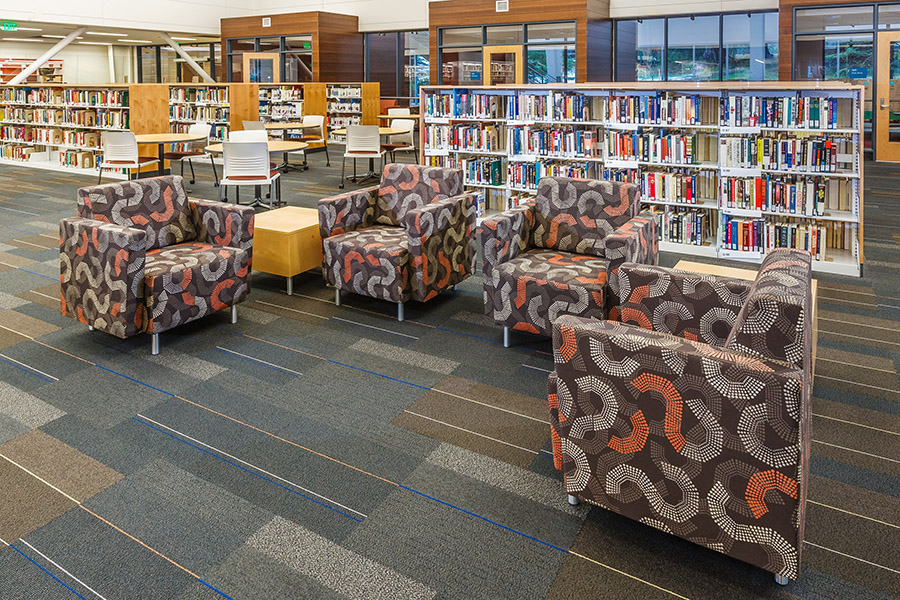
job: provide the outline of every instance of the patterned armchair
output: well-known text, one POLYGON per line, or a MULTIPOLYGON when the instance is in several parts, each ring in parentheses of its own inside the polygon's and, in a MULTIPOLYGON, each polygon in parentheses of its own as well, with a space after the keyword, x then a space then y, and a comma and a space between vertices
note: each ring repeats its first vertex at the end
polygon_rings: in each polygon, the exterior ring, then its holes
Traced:
POLYGON ((618 303, 618 267, 625 262, 656 264, 658 257, 656 222, 651 214, 639 214, 640 192, 634 185, 607 181, 546 177, 540 180, 536 200, 487 219, 482 224, 485 312, 504 328, 504 346, 509 347, 510 329, 551 336, 551 322, 564 313, 604 320, 618 303))
POLYGON ((336 304, 340 304, 341 290, 390 301, 398 304, 398 320, 404 320, 404 303, 410 300, 427 301, 469 277, 474 270, 477 248, 474 233, 476 208, 474 196, 463 192, 463 179, 461 170, 405 164, 387 164, 380 185, 321 200, 318 204, 321 236, 323 241, 323 273, 327 283, 336 288, 336 304))
POLYGON ((779 584, 797 578, 803 539, 810 450, 811 338, 810 254, 794 250, 775 250, 766 257, 753 284, 633 264, 620 266, 623 323, 564 316, 553 324, 555 370, 549 377, 550 418, 555 467, 563 471, 564 486, 571 503, 581 499, 773 572, 779 584))
POLYGON ((81 188, 78 192, 78 217, 60 220, 61 312, 91 327, 124 338, 143 333, 152 334, 152 354, 159 354, 159 333, 231 306, 232 322, 236 322, 236 305, 249 295, 253 234, 254 212, 251 208, 187 199, 181 176, 166 176, 81 188))

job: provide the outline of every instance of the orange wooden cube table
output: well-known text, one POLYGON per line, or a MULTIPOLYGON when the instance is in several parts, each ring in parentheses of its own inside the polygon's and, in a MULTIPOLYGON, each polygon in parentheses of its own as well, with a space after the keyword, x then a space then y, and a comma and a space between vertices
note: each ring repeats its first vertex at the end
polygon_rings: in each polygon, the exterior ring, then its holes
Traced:
POLYGON ((287 277, 287 295, 293 295, 293 276, 314 268, 322 267, 322 243, 320 234, 318 213, 316 209, 296 207, 284 207, 255 215, 255 219, 252 266, 253 270, 280 276, 287 277))

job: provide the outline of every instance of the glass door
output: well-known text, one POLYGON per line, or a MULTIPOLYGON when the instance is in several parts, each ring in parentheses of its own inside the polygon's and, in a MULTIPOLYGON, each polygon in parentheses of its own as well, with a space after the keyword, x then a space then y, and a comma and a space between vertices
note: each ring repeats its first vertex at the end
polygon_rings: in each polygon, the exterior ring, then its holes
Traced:
POLYGON ((486 85, 495 85, 518 84, 523 83, 523 49, 521 45, 513 45, 509 46, 483 46, 483 60, 484 80, 486 85))
POLYGON ((254 83, 281 83, 280 74, 281 70, 280 65, 280 53, 273 53, 249 52, 243 54, 243 81, 254 83))
POLYGON ((876 138, 875 159, 881 161, 900 162, 900 31, 878 32, 877 47, 877 80, 875 112, 875 126, 876 138))

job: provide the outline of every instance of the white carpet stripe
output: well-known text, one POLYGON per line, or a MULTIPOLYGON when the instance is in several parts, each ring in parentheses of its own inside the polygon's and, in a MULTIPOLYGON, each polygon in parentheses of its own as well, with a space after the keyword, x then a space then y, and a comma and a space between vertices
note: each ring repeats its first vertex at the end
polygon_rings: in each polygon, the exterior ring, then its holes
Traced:
POLYGON ((144 415, 138 413, 137 416, 143 419, 167 430, 183 438, 205 447, 233 460, 293 487, 314 496, 331 504, 342 508, 364 518, 368 518, 365 514, 360 512, 329 498, 283 478, 277 475, 241 459, 222 450, 203 442, 184 433, 167 426, 144 415))
POLYGON ((324 316, 280 305, 259 300, 252 300, 253 303, 277 308, 300 314, 317 318, 324 320, 329 320, 329 317, 324 316))
POLYGON ((25 363, 16 360, 4 354, 0 353, 0 357, 26 368, 37 373, 55 381, 59 381, 59 379, 55 377, 37 369, 25 363))
POLYGON ((818 380, 823 379, 840 382, 876 390, 900 394, 900 390, 871 385, 849 380, 821 375, 816 375, 814 378, 818 380))
POLYGON ((867 564, 900 575, 900 570, 893 569, 864 559, 829 548, 819 545, 813 543, 808 541, 804 541, 804 544, 843 556, 847 558, 867 564))
POLYGON ((429 417, 405 409, 404 412, 420 418, 446 426, 455 429, 480 437, 505 445, 516 448, 529 453, 537 455, 540 453, 539 452, 526 448, 498 439, 454 425, 429 417))
POLYGON ((545 373, 549 374, 552 373, 552 370, 545 369, 538 367, 525 364, 521 364, 521 367, 528 369, 545 373))
POLYGON ((57 302, 60 302, 60 298, 58 297, 51 296, 34 290, 26 290, 30 293, 47 298, 53 300, 57 302))
POLYGON ((900 346, 900 343, 877 339, 858 336, 830 331, 820 329, 819 332, 820 334, 831 335, 866 341, 878 343, 891 345, 900 346))
POLYGON ((472 399, 468 398, 449 392, 435 388, 431 388, 431 391, 443 394, 455 398, 496 410, 541 423, 549 425, 549 421, 545 419, 540 419, 521 413, 472 399))
POLYGON ((827 446, 832 447, 854 453, 856 453, 883 460, 895 463, 900 464, 900 460, 893 459, 878 455, 842 446, 813 439, 812 442, 827 446))
POLYGON ((302 376, 302 373, 290 369, 282 366, 259 359, 254 357, 231 350, 217 345, 216 348, 223 351, 243 358, 269 366, 298 376, 302 376))
POLYGON ((4 455, 0 452, 0 457, 7 461, 26 473, 37 479, 76 504, 80 506, 81 502, 33 472, 4 455))
POLYGON ((900 529, 900 525, 898 525, 870 517, 857 513, 808 499, 807 502, 839 512, 847 514, 883 525, 897 529, 900 529))
POLYGON ((404 337, 415 340, 419 339, 418 337, 402 333, 392 330, 358 322, 339 317, 332 317, 333 320, 349 323, 367 328, 384 332, 404 337))
POLYGON ((60 571, 102 600, 106 600, 106 598, 82 581, 76 577, 64 568, 37 549, 23 538, 19 540, 26 545, 43 558, 58 569, 60 571))
POLYGON ((7 207, 0 206, 0 209, 5 210, 12 212, 34 216, 42 216, 41 214, 25 211, 7 208, 7 207))
POLYGON ((880 428, 867 425, 852 421, 837 418, 815 413, 812 413, 814 417, 817 417, 852 425, 863 428, 865 428, 885 433, 897 436, 900 436, 900 432, 896 432, 880 428))
MULTIPOLYGON (((853 367, 882 372, 894 374, 898 374, 896 370, 880 368, 854 364, 853 367)), ((820 356, 816 358, 816 361, 822 361, 840 364, 849 364, 844 361, 838 361, 825 358, 820 356)))

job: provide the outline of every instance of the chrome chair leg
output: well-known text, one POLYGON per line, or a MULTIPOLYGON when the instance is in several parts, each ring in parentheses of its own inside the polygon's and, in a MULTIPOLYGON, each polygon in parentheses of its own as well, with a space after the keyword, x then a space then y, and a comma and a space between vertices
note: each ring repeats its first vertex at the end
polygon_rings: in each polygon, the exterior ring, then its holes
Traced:
POLYGON ((577 506, 580 502, 579 498, 573 495, 569 494, 567 497, 568 503, 573 506, 577 506))
POLYGON ((510 346, 510 328, 505 326, 503 329, 503 344, 505 348, 509 348, 510 346))
POLYGON ((151 339, 151 355, 158 355, 160 350, 159 337, 159 333, 153 333, 151 339))
POLYGON ((341 306, 341 292, 340 288, 335 288, 335 302, 336 306, 341 306))
POLYGON ((774 576, 775 580, 778 584, 783 586, 788 584, 789 583, 789 579, 783 576, 777 575, 774 576))
POLYGON ((398 303, 397 313, 397 317, 398 321, 402 322, 405 318, 404 308, 404 304, 405 303, 402 302, 398 303))
POLYGON ((231 322, 232 324, 236 324, 238 320, 237 315, 237 306, 232 304, 231 309, 231 322))

